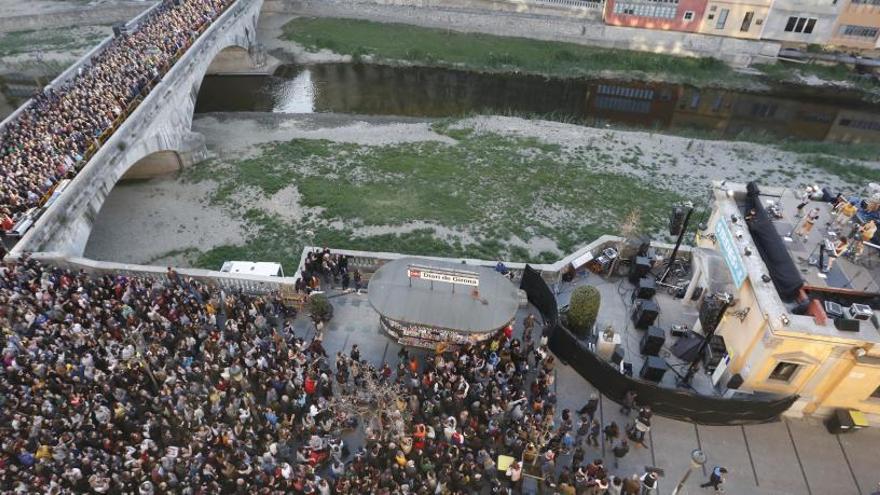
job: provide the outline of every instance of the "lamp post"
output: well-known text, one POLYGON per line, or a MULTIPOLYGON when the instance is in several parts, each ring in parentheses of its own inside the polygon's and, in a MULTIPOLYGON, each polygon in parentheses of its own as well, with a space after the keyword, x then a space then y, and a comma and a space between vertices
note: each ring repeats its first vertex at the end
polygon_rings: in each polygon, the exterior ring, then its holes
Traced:
POLYGON ((707 462, 707 458, 704 452, 699 449, 694 449, 690 455, 691 463, 678 484, 672 492, 671 495, 678 495, 681 491, 693 470, 701 467, 707 462))

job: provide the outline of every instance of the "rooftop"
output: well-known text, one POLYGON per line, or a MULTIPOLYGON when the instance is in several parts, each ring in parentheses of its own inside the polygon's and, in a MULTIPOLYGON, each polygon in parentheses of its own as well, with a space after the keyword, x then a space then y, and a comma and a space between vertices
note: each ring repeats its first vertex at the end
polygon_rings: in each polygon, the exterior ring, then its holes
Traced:
MULTIPOLYGON (((819 208, 820 217, 804 242, 796 233, 802 224, 802 218, 795 216, 801 191, 785 188, 761 188, 760 201, 770 212, 773 205, 779 207, 780 217, 771 216, 772 222, 804 283, 803 289, 811 299, 834 300, 846 308, 854 302, 872 305, 875 310, 880 309, 880 250, 866 245, 862 255, 851 258, 843 256, 837 259, 828 273, 823 273, 817 263, 820 243, 835 240, 839 234, 849 235, 852 228, 849 224, 841 230, 835 226, 830 204, 817 196, 804 209, 805 213, 814 208, 819 208)), ((747 229, 735 229, 736 235, 742 234, 738 242, 744 267, 754 289, 760 305, 774 332, 804 333, 845 342, 865 342, 880 343, 880 331, 869 321, 861 321, 858 332, 839 331, 831 318, 824 324, 819 324, 812 316, 790 314, 798 303, 791 301, 783 301, 772 282, 763 282, 762 277, 770 273, 772 266, 768 266, 758 253, 753 236, 747 229), (744 255, 746 247, 754 254, 744 255)), ((716 185, 716 206, 719 215, 729 219, 734 215, 745 216, 745 186, 734 184, 716 185), (725 190, 734 191, 733 200, 727 195, 725 190)), ((712 241, 702 240, 700 246, 718 249, 712 241)), ((867 198, 868 194, 863 191, 850 196, 842 192, 849 197, 867 198)))

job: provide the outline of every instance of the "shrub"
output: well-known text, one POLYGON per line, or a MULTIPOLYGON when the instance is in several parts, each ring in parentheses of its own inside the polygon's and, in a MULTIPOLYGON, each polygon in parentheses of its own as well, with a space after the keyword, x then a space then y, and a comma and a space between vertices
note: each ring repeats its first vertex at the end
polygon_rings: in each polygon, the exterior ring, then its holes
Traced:
POLYGON ((325 295, 321 294, 318 294, 310 296, 308 304, 308 311, 312 320, 316 323, 327 322, 333 317, 333 307, 325 295))
POLYGON ((587 336, 595 323, 599 310, 601 298, 600 292, 594 286, 582 286, 575 289, 572 294, 567 315, 567 320, 570 330, 579 337, 583 338, 587 336))

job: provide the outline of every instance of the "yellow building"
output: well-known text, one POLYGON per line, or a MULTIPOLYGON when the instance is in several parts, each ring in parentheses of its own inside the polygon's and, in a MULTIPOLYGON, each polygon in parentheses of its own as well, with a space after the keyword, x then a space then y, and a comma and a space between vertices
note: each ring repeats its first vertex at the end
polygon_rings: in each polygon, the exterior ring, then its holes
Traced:
POLYGON ((700 33, 748 39, 760 39, 764 22, 770 9, 771 1, 767 0, 724 1, 709 0, 705 13, 698 29, 700 33))
POLYGON ((880 42, 880 0, 842 0, 844 4, 833 30, 830 44, 838 48, 872 51, 877 49, 880 42))
MULTIPOLYGON (((766 262, 744 218, 745 186, 715 183, 715 209, 698 243, 699 247, 724 259, 714 274, 705 266, 696 265, 691 286, 718 287, 718 274, 726 275, 734 302, 726 311, 714 333, 723 337, 729 358, 724 383, 738 383, 737 390, 753 393, 797 394, 800 398, 788 412, 792 415, 828 416, 838 407, 862 411, 871 423, 880 425, 880 326, 877 320, 848 320, 848 330, 824 311, 824 300, 835 300, 845 307, 847 301, 880 303, 880 290, 870 270, 841 259, 835 263, 836 269, 826 275, 806 261, 817 253, 813 246, 822 241, 819 225, 824 225, 829 207, 827 203, 816 202, 823 215, 805 245, 798 241, 783 243, 804 279, 804 287, 797 293, 813 301, 809 314, 799 314, 797 302, 784 300, 776 286, 775 266, 766 262)), ((792 190, 766 190, 758 197, 762 204, 773 202, 782 207, 785 217, 772 223, 783 238, 799 219, 792 218, 797 200, 792 190)))
POLYGON ((852 110, 840 110, 835 119, 827 135, 827 140, 834 141, 854 143, 868 142, 868 143, 880 141, 880 117, 868 112, 863 112, 852 110))

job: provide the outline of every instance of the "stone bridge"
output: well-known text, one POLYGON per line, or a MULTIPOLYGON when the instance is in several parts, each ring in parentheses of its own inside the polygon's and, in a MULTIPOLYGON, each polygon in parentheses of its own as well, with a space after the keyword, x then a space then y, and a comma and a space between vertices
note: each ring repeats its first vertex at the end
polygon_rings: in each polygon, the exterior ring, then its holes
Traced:
MULTIPOLYGON (((57 198, 45 208, 41 215, 10 252, 13 258, 25 252, 51 252, 66 256, 82 256, 94 222, 111 190, 122 177, 136 178, 174 171, 205 158, 207 154, 204 136, 191 131, 194 108, 202 80, 206 74, 218 72, 240 72, 257 68, 253 55, 257 47, 257 24, 263 0, 237 0, 200 36, 104 144, 57 198)), ((107 38, 49 85, 58 85, 75 76, 77 70, 87 64, 90 58, 112 40, 107 38)), ((128 23, 131 28, 149 11, 128 23)), ((20 109, 5 121, 15 117, 20 109)))

